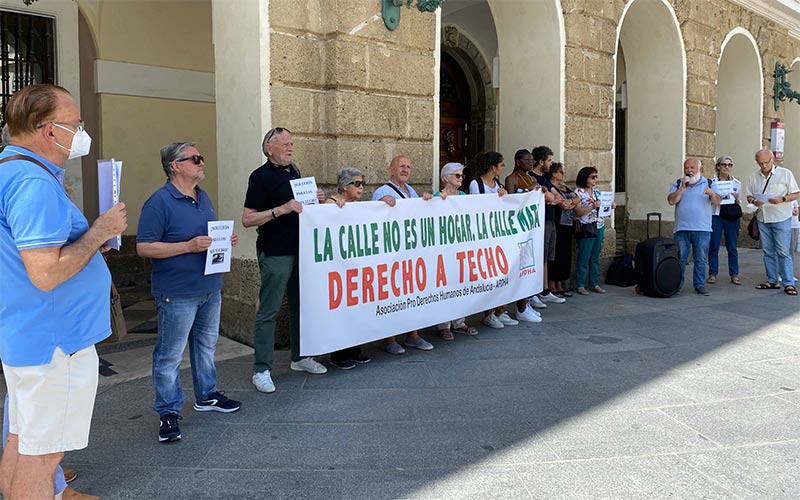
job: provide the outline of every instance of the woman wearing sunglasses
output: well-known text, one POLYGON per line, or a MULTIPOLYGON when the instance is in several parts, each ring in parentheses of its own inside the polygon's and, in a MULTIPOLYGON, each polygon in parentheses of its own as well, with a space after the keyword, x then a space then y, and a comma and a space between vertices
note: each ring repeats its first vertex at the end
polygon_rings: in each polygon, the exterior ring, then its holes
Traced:
MULTIPOLYGON (((596 232, 594 237, 580 237, 578 241, 578 254, 576 264, 576 279, 577 293, 581 295, 588 295, 589 291, 600 293, 607 293, 599 284, 599 258, 604 236, 605 224, 604 219, 598 215, 601 204, 600 199, 600 192, 595 187, 598 180, 598 172, 596 168, 588 166, 582 168, 577 175, 575 193, 578 197, 578 202, 573 210, 574 217, 579 217, 581 224, 596 225, 596 232), (587 288, 587 273, 589 287, 587 288)), ((616 205, 612 203, 612 209, 616 205)))
POLYGON ((742 216, 742 212, 739 202, 739 194, 741 190, 741 182, 732 176, 733 160, 728 156, 720 156, 715 165, 716 175, 712 181, 712 185, 719 181, 733 181, 733 191, 731 195, 732 201, 722 198, 723 203, 719 205, 713 205, 712 226, 712 233, 709 248, 708 262, 709 266, 709 275, 706 282, 710 284, 716 284, 719 268, 719 251, 723 233, 728 256, 728 271, 731 282, 736 285, 742 285, 739 273, 737 244, 740 230, 740 220, 742 216))
MULTIPOLYGON (((452 162, 444 165, 441 170, 440 174, 443 185, 442 190, 434 194, 434 197, 440 197, 444 200, 451 195, 466 195, 465 192, 459 189, 463 181, 463 175, 464 165, 456 162, 452 162)), ((438 325, 439 336, 444 340, 454 340, 453 332, 459 333, 470 336, 478 335, 478 330, 465 324, 465 317, 444 322, 438 325)))
MULTIPOLYGON (((359 169, 352 167, 347 167, 339 170, 337 180, 337 192, 326 199, 325 203, 334 203, 342 209, 346 203, 351 202, 359 201, 363 193, 365 183, 363 174, 359 169)), ((348 370, 353 368, 360 364, 365 364, 371 361, 371 358, 363 354, 360 346, 354 346, 331 353, 330 358, 331 364, 343 370, 348 370)))

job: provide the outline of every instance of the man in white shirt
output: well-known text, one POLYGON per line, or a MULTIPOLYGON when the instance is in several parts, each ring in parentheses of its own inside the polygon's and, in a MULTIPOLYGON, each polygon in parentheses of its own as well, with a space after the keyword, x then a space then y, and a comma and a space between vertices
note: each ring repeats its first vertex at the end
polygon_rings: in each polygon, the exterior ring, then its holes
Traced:
POLYGON ((774 154, 769 150, 762 149, 756 153, 755 159, 759 169, 750 176, 745 190, 748 202, 758 207, 757 218, 767 277, 767 282, 757 285, 756 289, 780 289, 779 275, 786 294, 796 296, 797 292, 794 279, 792 255, 790 251, 792 202, 800 197, 800 189, 791 170, 774 165, 774 154))

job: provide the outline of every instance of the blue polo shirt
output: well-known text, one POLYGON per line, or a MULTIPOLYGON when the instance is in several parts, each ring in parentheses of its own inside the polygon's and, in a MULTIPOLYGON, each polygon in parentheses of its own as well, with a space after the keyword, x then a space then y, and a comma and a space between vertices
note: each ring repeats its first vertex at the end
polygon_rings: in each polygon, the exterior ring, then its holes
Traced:
MULTIPOLYGON (((195 198, 183 194, 168 180, 164 186, 155 192, 144 204, 139 221, 137 236, 137 243, 149 243, 156 242, 175 243, 188 241, 195 237, 208 235, 208 222, 217 220, 212 203, 206 192, 197 186, 195 198)), ((184 254, 162 259, 152 258, 152 294, 157 297, 185 297, 210 293, 220 291, 222 286, 222 274, 204 275, 207 251, 184 254)))
POLYGON ((74 276, 48 292, 41 291, 31 283, 19 252, 31 249, 66 246, 78 240, 90 228, 87 220, 66 194, 62 185, 64 170, 33 152, 18 146, 9 146, 0 154, 0 158, 21 154, 39 159, 59 180, 29 161, 16 160, 0 165, 0 266, 3 270, 0 282, 0 356, 5 364, 16 367, 43 365, 49 363, 57 346, 69 355, 107 338, 110 333, 110 273, 99 251, 94 254, 86 266, 74 276))
MULTIPOLYGON (((714 183, 702 175, 696 184, 688 186, 684 191, 679 202, 675 206, 675 219, 674 232, 683 231, 691 231, 712 232, 712 220, 713 208, 710 197, 703 192, 708 188, 714 187, 714 183)), ((672 182, 669 194, 677 191, 681 179, 672 182)))

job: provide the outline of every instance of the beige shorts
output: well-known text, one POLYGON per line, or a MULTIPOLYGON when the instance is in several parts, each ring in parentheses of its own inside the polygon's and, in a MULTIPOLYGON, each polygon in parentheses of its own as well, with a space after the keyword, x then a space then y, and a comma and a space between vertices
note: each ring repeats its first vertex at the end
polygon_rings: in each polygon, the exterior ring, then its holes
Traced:
POLYGON ((9 433, 19 435, 19 453, 23 455, 41 455, 87 448, 89 432, 98 382, 98 356, 93 345, 69 356, 57 347, 50 363, 45 365, 22 367, 12 367, 2 364, 8 388, 9 400, 9 433))

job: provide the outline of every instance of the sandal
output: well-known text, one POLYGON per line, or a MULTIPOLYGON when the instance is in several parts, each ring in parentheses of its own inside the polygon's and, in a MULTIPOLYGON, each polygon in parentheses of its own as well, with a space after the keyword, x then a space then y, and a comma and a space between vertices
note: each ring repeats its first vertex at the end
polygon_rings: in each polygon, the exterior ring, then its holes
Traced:
POLYGON ((742 285, 742 283, 739 277, 740 276, 732 276, 730 277, 731 283, 732 283, 736 285, 742 285))
POLYGON ((573 297, 573 295, 571 292, 564 290, 560 290, 559 293, 560 293, 562 297, 567 298, 573 297))
POLYGON ((784 290, 787 295, 793 296, 797 296, 798 292, 795 286, 791 285, 784 287, 784 290))
POLYGON ((452 331, 469 336, 474 336, 478 334, 479 333, 477 329, 476 328, 465 325, 464 326, 453 328, 452 331))
POLYGON ((439 333, 440 337, 444 340, 450 341, 454 340, 454 337, 452 332, 448 329, 443 329, 445 330, 440 330, 439 333))
POLYGON ((765 282, 767 283, 762 283, 756 286, 755 289, 761 290, 774 289, 780 289, 781 285, 779 283, 775 283, 765 282))
POLYGON ((714 275, 710 275, 706 281, 707 284, 716 284, 717 280, 716 276, 714 275))

